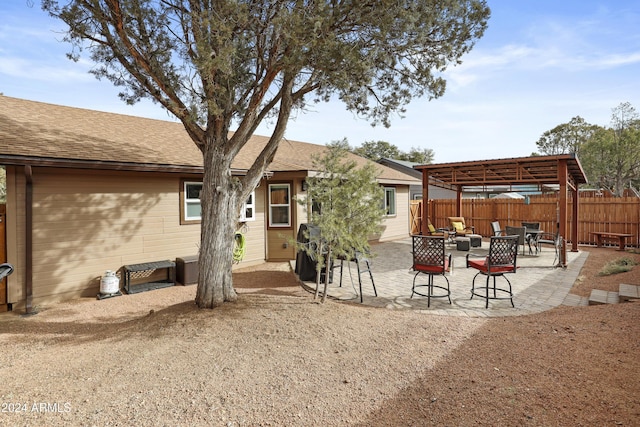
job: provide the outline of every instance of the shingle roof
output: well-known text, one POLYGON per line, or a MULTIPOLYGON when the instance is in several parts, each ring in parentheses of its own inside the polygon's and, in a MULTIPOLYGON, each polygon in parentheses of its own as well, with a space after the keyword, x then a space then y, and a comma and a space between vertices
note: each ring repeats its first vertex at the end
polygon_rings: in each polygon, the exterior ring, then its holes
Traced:
MULTIPOLYGON (((0 160, 6 163, 8 159, 36 160, 58 162, 83 162, 92 166, 123 165, 137 165, 139 170, 154 165, 155 170, 189 168, 197 170, 202 168, 202 154, 189 137, 181 123, 165 121, 63 106, 0 96, 0 160)), ((320 155, 326 150, 325 146, 283 139, 269 170, 273 172, 284 171, 313 171, 312 154, 320 155)), ((269 138, 264 136, 253 136, 233 162, 234 169, 247 170, 269 138)), ((415 178, 378 164, 380 180, 390 182, 414 182, 415 178)), ((359 165, 369 161, 352 154, 353 158, 359 165)))

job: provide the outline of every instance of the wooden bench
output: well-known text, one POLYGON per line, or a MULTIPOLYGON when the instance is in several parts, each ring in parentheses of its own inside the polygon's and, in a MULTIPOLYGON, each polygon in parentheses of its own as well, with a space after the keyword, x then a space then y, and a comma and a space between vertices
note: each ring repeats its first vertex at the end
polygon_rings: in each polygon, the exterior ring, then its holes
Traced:
POLYGON ((614 237, 618 238, 619 242, 619 246, 618 251, 624 251, 626 243, 626 238, 634 236, 631 234, 624 233, 602 232, 589 232, 596 237, 596 241, 597 247, 602 247, 602 241, 603 237, 614 237))

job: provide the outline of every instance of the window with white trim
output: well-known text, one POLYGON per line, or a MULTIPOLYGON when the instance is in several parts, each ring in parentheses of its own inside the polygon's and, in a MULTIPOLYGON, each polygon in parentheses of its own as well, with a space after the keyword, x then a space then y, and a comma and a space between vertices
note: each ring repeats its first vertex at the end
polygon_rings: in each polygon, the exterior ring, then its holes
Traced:
POLYGON ((384 208, 386 216, 395 216, 397 211, 396 210, 396 187, 384 187, 384 208))
POLYGON ((200 194, 202 190, 202 182, 193 182, 185 181, 183 190, 184 198, 184 221, 194 221, 201 220, 201 209, 200 194))
MULTIPOLYGON (((183 186, 183 217, 184 221, 201 221, 201 205, 200 194, 202 190, 202 182, 184 181, 183 186)), ((248 221, 255 221, 256 217, 255 202, 255 191, 252 191, 241 209, 239 221, 245 222, 248 221)))
POLYGON ((291 222, 290 190, 290 184, 269 184, 269 227, 291 227, 291 222))
POLYGON ((249 221, 255 221, 255 191, 252 191, 247 199, 243 205, 240 214, 240 221, 244 222, 249 221))

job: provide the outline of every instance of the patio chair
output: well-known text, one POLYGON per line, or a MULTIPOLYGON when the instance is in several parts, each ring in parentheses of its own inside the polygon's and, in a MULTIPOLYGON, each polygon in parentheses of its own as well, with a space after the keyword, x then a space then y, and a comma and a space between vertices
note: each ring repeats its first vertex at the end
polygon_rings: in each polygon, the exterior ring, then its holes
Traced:
POLYGON ((542 248, 542 244, 549 244, 553 246, 555 250, 555 255, 553 263, 555 266, 556 260, 559 260, 559 254, 561 246, 561 241, 559 231, 555 233, 546 232, 539 235, 537 241, 537 248, 541 253, 542 248))
POLYGON ((445 240, 450 241, 450 234, 448 229, 446 228, 435 228, 431 222, 432 221, 428 220, 428 234, 426 235, 433 236, 440 236, 445 238, 445 240))
POLYGON ((522 245, 522 253, 524 256, 525 252, 526 232, 526 228, 524 227, 506 226, 505 231, 506 236, 514 236, 514 235, 518 237, 517 242, 518 245, 522 245))
POLYGON ((450 225, 450 230, 455 232, 456 236, 464 236, 467 234, 474 234, 474 227, 466 225, 464 217, 450 217, 448 218, 450 225))
POLYGON ((411 298, 415 294, 427 297, 427 304, 429 308, 431 298, 448 298, 450 305, 451 303, 449 282, 445 274, 451 270, 451 254, 445 256, 445 241, 444 237, 438 236, 423 236, 413 235, 413 270, 417 272, 414 277, 413 282, 411 298), (446 279, 446 287, 434 285, 434 276, 441 275, 446 279), (426 284, 416 284, 416 279, 420 274, 424 274, 428 276, 428 280, 426 284), (434 289, 439 289, 443 291, 442 293, 434 294, 434 289), (425 287, 428 289, 425 294, 420 288, 425 287))
POLYGON ((478 270, 472 281, 471 298, 478 296, 485 299, 485 308, 488 308, 489 299, 506 299, 510 300, 512 307, 515 307, 513 301, 513 293, 510 281, 504 275, 510 273, 516 273, 517 268, 518 236, 494 236, 490 238, 489 256, 475 260, 470 258, 475 256, 469 253, 466 258, 466 264, 467 268, 473 268, 478 270), (475 278, 481 274, 486 276, 486 282, 484 287, 475 288, 475 278), (508 284, 508 288, 500 288, 496 286, 496 277, 503 277, 508 284), (493 278, 493 285, 491 289, 489 284, 490 278, 493 278))
POLYGON ((503 232, 503 231, 500 226, 499 221, 493 221, 495 222, 491 222, 492 235, 495 236, 501 236, 503 232))

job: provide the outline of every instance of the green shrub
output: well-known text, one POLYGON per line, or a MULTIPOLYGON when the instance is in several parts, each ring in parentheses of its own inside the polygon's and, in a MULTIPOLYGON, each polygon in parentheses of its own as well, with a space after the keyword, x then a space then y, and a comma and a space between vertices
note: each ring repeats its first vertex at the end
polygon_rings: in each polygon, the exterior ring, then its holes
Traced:
POLYGON ((623 257, 610 261, 602 268, 598 274, 600 276, 604 276, 626 272, 632 270, 634 266, 639 263, 633 259, 627 257, 623 257))

